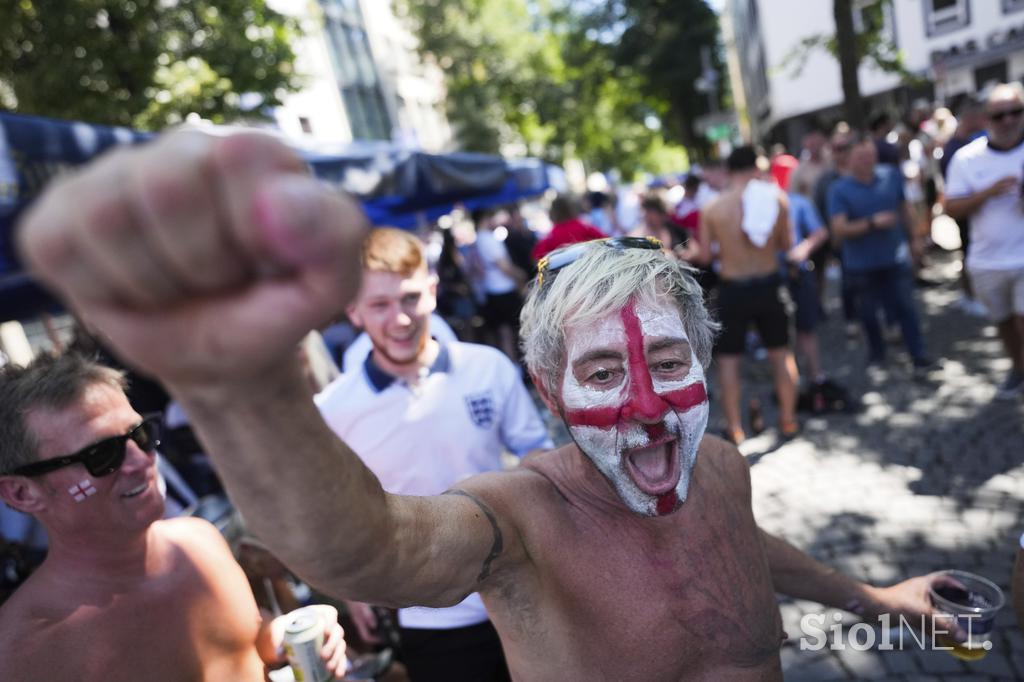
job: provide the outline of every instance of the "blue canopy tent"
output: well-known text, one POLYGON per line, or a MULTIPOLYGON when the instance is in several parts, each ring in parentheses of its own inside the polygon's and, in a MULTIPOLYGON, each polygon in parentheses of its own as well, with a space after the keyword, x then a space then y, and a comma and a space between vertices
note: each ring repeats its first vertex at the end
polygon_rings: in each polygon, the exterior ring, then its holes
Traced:
MULTIPOLYGON (((467 153, 437 155, 399 148, 387 142, 359 142, 334 150, 299 150, 317 176, 359 198, 372 224, 409 228, 442 216, 461 203, 471 208, 507 203, 544 192, 549 187, 547 167, 535 160, 508 162, 497 156, 467 153)), ((149 133, 0 112, 0 321, 33 317, 41 312, 60 310, 59 304, 28 277, 21 267, 13 243, 13 230, 16 219, 49 180, 61 172, 88 161, 116 144, 136 144, 153 137, 149 133)))

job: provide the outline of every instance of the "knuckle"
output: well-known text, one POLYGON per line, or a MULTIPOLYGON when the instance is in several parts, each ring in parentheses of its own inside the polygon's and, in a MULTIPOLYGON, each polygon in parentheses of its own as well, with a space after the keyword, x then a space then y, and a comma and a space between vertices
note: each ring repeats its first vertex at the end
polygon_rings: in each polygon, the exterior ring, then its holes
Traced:
POLYGON ((81 237, 88 239, 94 239, 107 240, 124 237, 132 231, 132 223, 130 211, 121 198, 116 196, 97 196, 90 200, 83 202, 79 209, 80 218, 79 222, 81 237))

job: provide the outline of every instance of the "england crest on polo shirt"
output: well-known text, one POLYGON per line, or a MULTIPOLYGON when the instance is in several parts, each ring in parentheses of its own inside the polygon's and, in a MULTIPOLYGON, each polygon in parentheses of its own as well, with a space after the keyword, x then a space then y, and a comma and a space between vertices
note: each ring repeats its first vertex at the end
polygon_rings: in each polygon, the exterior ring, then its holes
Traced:
POLYGON ((495 416, 496 408, 490 391, 466 395, 464 399, 472 422, 478 427, 485 429, 489 428, 493 425, 495 416))

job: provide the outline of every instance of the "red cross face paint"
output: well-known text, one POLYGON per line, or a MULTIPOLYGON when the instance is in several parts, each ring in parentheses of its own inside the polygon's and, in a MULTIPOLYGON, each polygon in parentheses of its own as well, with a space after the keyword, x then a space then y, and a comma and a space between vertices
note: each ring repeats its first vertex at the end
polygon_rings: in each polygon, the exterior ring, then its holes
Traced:
POLYGON ((74 500, 76 502, 82 502, 93 495, 96 494, 97 490, 90 479, 87 478, 68 488, 68 492, 74 500))
POLYGON ((612 311, 592 324, 570 325, 566 332, 567 360, 561 395, 564 417, 574 441, 611 483, 628 508, 639 515, 654 516, 672 513, 685 501, 699 446, 707 424, 709 410, 704 371, 693 352, 676 307, 665 301, 650 302, 634 300, 619 311, 612 311))

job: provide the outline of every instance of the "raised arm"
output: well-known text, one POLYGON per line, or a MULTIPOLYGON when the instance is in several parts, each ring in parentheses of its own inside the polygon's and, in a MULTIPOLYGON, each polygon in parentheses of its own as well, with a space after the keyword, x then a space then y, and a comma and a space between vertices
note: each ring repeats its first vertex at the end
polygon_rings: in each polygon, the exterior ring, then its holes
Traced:
POLYGON ((480 500, 461 495, 411 499, 386 495, 372 474, 322 421, 305 384, 293 349, 306 332, 327 322, 355 296, 360 268, 358 258, 365 221, 355 203, 307 175, 306 167, 291 151, 268 136, 249 134, 217 138, 181 131, 143 147, 117 151, 49 189, 19 227, 19 245, 33 270, 111 343, 122 358, 161 380, 184 407, 251 530, 299 575, 328 593, 378 604, 453 604, 518 558, 515 533, 480 500))

